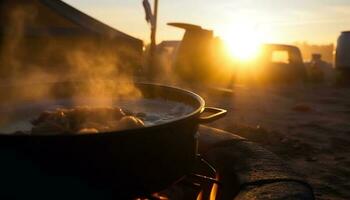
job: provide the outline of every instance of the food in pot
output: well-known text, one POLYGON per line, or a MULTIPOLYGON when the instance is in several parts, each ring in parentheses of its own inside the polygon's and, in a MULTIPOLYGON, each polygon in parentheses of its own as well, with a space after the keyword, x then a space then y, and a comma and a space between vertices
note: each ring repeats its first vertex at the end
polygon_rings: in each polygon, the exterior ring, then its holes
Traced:
POLYGON ((132 113, 125 114, 123 110, 119 108, 93 107, 76 107, 78 108, 66 109, 57 109, 54 111, 49 112, 47 111, 40 114, 38 118, 32 121, 33 126, 31 132, 33 135, 38 134, 36 135, 57 134, 86 134, 102 132, 114 131, 144 127, 144 122, 140 119, 136 117, 131 115, 132 113))
POLYGON ((77 98, 72 101, 69 99, 64 99, 41 101, 29 104, 24 104, 8 111, 4 110, 2 116, 6 119, 1 123, 0 115, 0 134, 30 135, 34 134, 51 135, 66 133, 77 134, 78 131, 83 134, 88 133, 103 132, 105 124, 108 126, 107 131, 123 130, 122 125, 125 121, 118 127, 115 125, 124 117, 139 124, 139 119, 145 127, 156 126, 161 124, 168 123, 179 118, 187 115, 194 111, 194 108, 184 103, 161 99, 162 98, 148 99, 144 98, 136 99, 120 99, 112 102, 97 98, 77 98), (75 113, 87 113, 79 117, 67 118, 70 114, 73 108, 81 111, 75 113), (76 124, 81 124, 79 119, 87 115, 89 118, 82 128, 81 126, 76 127, 76 124), (43 120, 48 121, 50 123, 43 123, 43 120), (79 102, 79 106, 76 106, 76 102, 79 102), (51 132, 47 131, 52 128, 51 132), (136 118, 129 118, 132 116, 136 118), (111 118, 111 120, 105 120, 111 118))

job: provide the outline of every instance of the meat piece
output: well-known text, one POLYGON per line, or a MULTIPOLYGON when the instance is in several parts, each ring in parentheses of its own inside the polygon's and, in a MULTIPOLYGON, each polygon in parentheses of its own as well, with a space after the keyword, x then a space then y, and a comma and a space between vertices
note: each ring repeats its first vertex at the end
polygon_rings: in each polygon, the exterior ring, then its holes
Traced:
POLYGON ((42 122, 48 119, 52 114, 51 112, 42 112, 37 119, 32 120, 31 122, 33 125, 37 125, 42 122))
POLYGON ((135 117, 131 116, 126 116, 123 110, 119 108, 103 107, 79 107, 71 109, 58 109, 52 112, 44 112, 40 114, 38 118, 32 121, 32 123, 34 126, 31 133, 39 135, 47 133, 48 134, 72 134, 76 133, 81 134, 89 134, 101 132, 105 132, 128 129, 133 128, 143 127, 144 125, 143 121, 135 117))
POLYGON ((80 108, 73 109, 68 112, 67 113, 68 118, 69 116, 70 126, 73 130, 77 130, 82 128, 82 124, 83 125, 88 122, 91 123, 105 123, 106 121, 110 121, 119 120, 126 115, 124 113, 120 108, 96 108, 82 107, 78 107, 80 108))
POLYGON ((131 116, 126 116, 122 118, 119 122, 117 126, 118 128, 118 130, 131 129, 143 127, 145 126, 143 122, 139 119, 135 117, 131 116))
POLYGON ((100 132, 96 129, 94 128, 93 128, 85 128, 78 131, 79 134, 92 134, 100 132))
POLYGON ((34 125, 37 125, 43 122, 48 121, 53 121, 60 124, 64 124, 67 123, 68 119, 66 114, 67 110, 63 110, 59 109, 55 112, 45 112, 41 113, 37 119, 32 120, 32 122, 30 122, 34 125))

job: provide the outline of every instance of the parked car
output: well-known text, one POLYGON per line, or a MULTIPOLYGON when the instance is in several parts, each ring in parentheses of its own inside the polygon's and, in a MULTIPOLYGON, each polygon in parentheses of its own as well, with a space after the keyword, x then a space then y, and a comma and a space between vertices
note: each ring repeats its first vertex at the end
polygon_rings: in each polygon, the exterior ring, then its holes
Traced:
POLYGON ((304 65, 301 53, 298 47, 289 45, 279 44, 264 44, 261 49, 260 55, 257 61, 256 68, 258 75, 262 80, 270 82, 282 82, 287 83, 298 82, 302 82, 307 80, 307 76, 306 69, 304 65))
POLYGON ((298 47, 289 45, 277 44, 263 44, 258 57, 248 64, 253 66, 246 67, 236 62, 225 53, 224 42, 215 36, 213 30, 208 30, 196 25, 181 23, 169 23, 169 25, 179 28, 185 29, 185 33, 181 41, 166 41, 157 46, 160 52, 171 52, 167 59, 172 60, 172 66, 174 74, 184 81, 190 83, 213 84, 221 86, 229 86, 234 81, 242 81, 241 77, 244 76, 244 81, 258 81, 277 83, 283 83, 302 82, 307 79, 306 69, 303 62, 302 55, 298 47))

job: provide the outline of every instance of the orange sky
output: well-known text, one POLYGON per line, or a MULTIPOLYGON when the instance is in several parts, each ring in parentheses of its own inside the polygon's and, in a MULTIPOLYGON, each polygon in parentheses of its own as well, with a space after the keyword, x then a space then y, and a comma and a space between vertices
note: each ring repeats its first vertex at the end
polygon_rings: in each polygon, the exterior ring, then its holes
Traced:
MULTIPOLYGON (((350 1, 346 0, 296 0, 292 1, 274 0, 248 0, 244 1, 222 0, 211 1, 207 0, 159 0, 160 4, 159 9, 159 20, 158 41, 174 39, 181 39, 183 31, 165 25, 168 22, 185 22, 197 24, 209 29, 213 29, 217 35, 225 38, 236 37, 249 33, 251 37, 256 37, 263 42, 284 43, 292 43, 296 41, 307 41, 311 43, 334 43, 341 31, 350 29, 350 1)), ((128 0, 127 2, 123 0, 64 0, 68 3, 110 25, 118 29, 141 39, 148 43, 149 39, 149 28, 144 19, 144 13, 141 0, 128 0)))

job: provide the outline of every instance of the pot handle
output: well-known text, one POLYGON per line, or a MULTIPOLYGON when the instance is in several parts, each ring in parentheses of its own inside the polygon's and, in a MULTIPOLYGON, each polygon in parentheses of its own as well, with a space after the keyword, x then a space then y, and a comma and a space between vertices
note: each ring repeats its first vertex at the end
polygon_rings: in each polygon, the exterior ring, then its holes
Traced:
POLYGON ((205 107, 202 113, 208 112, 213 114, 207 116, 199 117, 199 122, 202 123, 210 123, 225 116, 227 114, 227 110, 222 109, 218 108, 210 107, 205 107))

